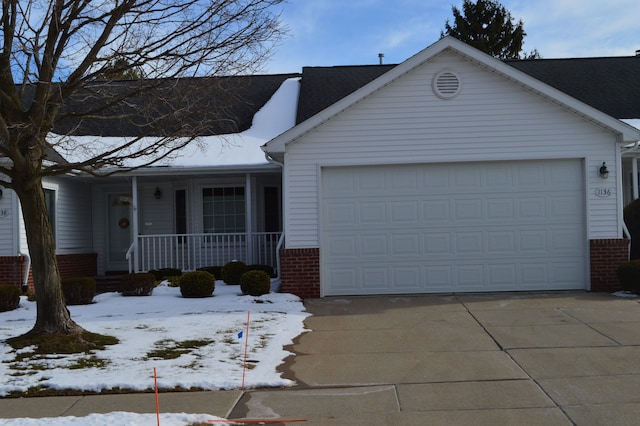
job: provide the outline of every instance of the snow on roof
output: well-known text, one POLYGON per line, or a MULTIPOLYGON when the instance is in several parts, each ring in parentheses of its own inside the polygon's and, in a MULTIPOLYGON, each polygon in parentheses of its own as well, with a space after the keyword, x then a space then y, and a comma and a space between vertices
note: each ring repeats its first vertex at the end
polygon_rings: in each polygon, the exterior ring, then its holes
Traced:
MULTIPOLYGON (((267 142, 295 125, 300 77, 286 79, 265 105, 255 114, 250 128, 240 133, 199 137, 183 149, 154 164, 154 166, 187 167, 217 167, 262 165, 269 163, 260 147, 267 142)), ((134 139, 129 137, 69 136, 50 134, 48 139, 69 162, 81 162, 99 151, 103 152, 111 147, 121 146, 134 139)), ((149 145, 159 138, 143 138, 135 144, 149 145)), ((136 166, 148 161, 148 159, 128 161, 125 166, 136 166)))
POLYGON ((638 129, 640 129, 640 118, 636 118, 638 119, 622 119, 621 121, 638 129))

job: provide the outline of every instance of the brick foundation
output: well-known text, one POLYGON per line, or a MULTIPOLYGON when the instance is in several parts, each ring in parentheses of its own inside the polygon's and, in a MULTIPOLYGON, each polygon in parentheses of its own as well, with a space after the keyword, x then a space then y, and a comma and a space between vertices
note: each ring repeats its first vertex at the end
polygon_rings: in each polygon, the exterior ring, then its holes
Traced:
POLYGON ((0 284, 12 284, 21 287, 23 282, 24 272, 26 262, 26 258, 19 256, 0 256, 0 284))
POLYGON ((283 249, 280 251, 281 271, 281 291, 294 294, 304 299, 309 298, 320 298, 320 257, 319 248, 305 248, 303 249, 283 249))
MULTIPOLYGON (((81 253, 79 254, 71 254, 57 255, 58 265, 62 279, 77 277, 93 277, 97 275, 97 253, 81 253)), ((24 281, 24 271, 26 264, 26 258, 21 256, 2 256, 0 259, 0 283, 7 284, 12 284, 21 287, 24 281)), ((33 281, 30 270, 29 274, 28 285, 31 290, 33 290, 33 281)))
POLYGON ((613 292, 621 290, 617 276, 617 269, 619 265, 628 261, 629 247, 629 240, 625 239, 602 239, 600 240, 590 240, 590 252, 591 286, 590 290, 594 292, 613 292))

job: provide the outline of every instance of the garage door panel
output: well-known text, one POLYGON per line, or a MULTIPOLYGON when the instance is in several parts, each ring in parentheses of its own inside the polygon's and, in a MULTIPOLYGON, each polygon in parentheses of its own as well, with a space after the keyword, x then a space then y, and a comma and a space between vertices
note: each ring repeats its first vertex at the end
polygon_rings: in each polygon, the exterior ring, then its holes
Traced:
POLYGON ((473 199, 462 199, 454 200, 454 213, 453 217, 454 221, 461 222, 468 222, 481 220, 483 217, 483 200, 479 198, 473 199))
POLYGON ((485 219, 488 221, 503 221, 507 220, 511 221, 516 219, 514 200, 510 198, 490 198, 484 200, 486 214, 485 219))
POLYGON ((419 212, 418 201, 400 201, 398 202, 392 202, 390 205, 391 214, 390 215, 390 224, 393 225, 399 224, 400 225, 419 225, 419 212))
POLYGON ((455 232, 455 250, 456 254, 463 255, 481 256, 484 252, 483 241, 483 234, 479 231, 472 231, 468 232, 455 232))
POLYGON ((370 267, 368 268, 361 268, 360 273, 361 279, 360 284, 360 288, 366 292, 368 290, 373 290, 376 292, 384 292, 388 287, 390 281, 389 271, 389 267, 370 267))
POLYGON ((387 256, 389 251, 388 248, 388 236, 385 234, 379 234, 375 235, 364 235, 360 237, 360 241, 359 245, 360 251, 356 253, 366 257, 369 256, 387 256))
POLYGON ((452 233, 448 232, 428 232, 430 233, 423 234, 424 250, 425 255, 430 256, 449 256, 454 254, 452 240, 452 233))
POLYGON ((500 289, 512 287, 513 283, 517 281, 517 265, 509 263, 507 264, 495 264, 487 266, 487 281, 489 286, 495 289, 500 288, 500 289))
POLYGON ((387 224, 387 206, 385 202, 364 202, 360 204, 359 215, 359 224, 365 226, 372 226, 374 225, 383 226, 387 224))
POLYGON ((462 263, 457 265, 456 269, 456 281, 454 289, 458 291, 475 291, 483 288, 485 280, 484 273, 484 264, 466 264, 462 263))
POLYGON ((550 282, 549 269, 549 262, 522 262, 520 270, 520 280, 525 287, 528 288, 545 285, 550 282))
POLYGON ((448 223, 451 217, 450 212, 450 200, 423 200, 422 202, 423 222, 427 222, 431 224, 435 224, 435 222, 448 223))
POLYGON ((405 233, 395 233, 391 235, 392 246, 391 255, 394 256, 400 256, 413 257, 417 256, 422 257, 423 251, 420 246, 420 236, 414 233, 409 234, 405 233))
POLYGON ((393 277, 392 284, 394 289, 412 292, 418 291, 421 287, 422 280, 421 268, 418 266, 405 266, 401 267, 397 267, 393 269, 393 277))
POLYGON ((489 255, 506 254, 513 253, 516 251, 517 241, 517 231, 490 231, 486 233, 486 251, 489 255))
POLYGON ((482 164, 346 167, 323 169, 323 229, 321 250, 323 293, 328 294, 387 294, 456 291, 532 290, 541 289, 576 289, 585 287, 586 238, 584 213, 583 168, 581 160, 486 163, 482 164), (376 190, 371 182, 382 185, 376 190))

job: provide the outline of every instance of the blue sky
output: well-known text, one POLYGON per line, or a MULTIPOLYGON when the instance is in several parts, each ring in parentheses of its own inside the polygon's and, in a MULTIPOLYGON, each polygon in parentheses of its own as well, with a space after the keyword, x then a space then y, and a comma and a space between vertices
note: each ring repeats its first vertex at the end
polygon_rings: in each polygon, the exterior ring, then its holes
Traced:
MULTIPOLYGON (((399 63, 438 40, 446 20, 452 18, 451 5, 461 8, 462 0, 291 0, 283 6, 282 19, 290 33, 263 69, 268 73, 299 72, 303 66, 318 66, 372 64, 378 63, 378 53, 385 53, 385 63, 399 63)), ((632 56, 640 47, 640 0, 502 0, 503 4, 516 20, 522 19, 526 33, 524 51, 537 49, 544 58, 608 56, 632 56)))

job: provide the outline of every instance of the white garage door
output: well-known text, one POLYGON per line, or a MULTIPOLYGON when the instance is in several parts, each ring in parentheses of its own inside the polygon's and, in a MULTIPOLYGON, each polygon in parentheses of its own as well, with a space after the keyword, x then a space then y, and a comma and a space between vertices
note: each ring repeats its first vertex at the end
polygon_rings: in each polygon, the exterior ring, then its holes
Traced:
POLYGON ((582 160, 546 160, 540 161, 467 163, 430 165, 403 165, 360 167, 334 167, 322 169, 322 230, 321 253, 323 294, 328 295, 387 294, 445 292, 562 289, 584 289, 586 281, 586 242, 582 160))

